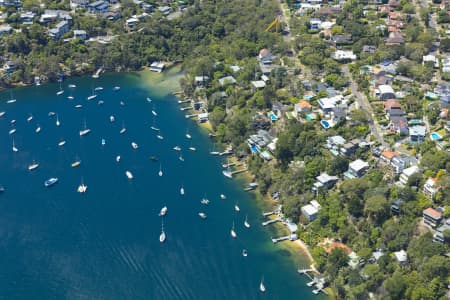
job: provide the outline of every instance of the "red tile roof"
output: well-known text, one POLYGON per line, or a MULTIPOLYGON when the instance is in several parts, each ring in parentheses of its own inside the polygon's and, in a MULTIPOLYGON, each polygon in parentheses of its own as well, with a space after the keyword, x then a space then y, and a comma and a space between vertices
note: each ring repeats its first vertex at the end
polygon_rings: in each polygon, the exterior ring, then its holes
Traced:
POLYGON ((442 217, 442 213, 438 211, 433 208, 430 207, 430 208, 425 209, 422 213, 430 216, 436 219, 438 219, 442 217))

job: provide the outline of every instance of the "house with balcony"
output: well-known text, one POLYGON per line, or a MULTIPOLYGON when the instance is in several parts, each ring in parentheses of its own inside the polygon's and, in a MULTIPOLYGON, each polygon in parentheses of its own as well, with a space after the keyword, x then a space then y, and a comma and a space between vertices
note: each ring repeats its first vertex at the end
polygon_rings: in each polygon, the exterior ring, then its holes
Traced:
POLYGON ((412 166, 403 170, 400 176, 399 180, 403 185, 407 185, 409 178, 420 171, 419 167, 414 165, 415 166, 412 166))
POLYGON ((437 184, 437 178, 433 178, 429 177, 425 183, 423 188, 423 192, 426 197, 433 199, 436 194, 440 188, 437 184))
POLYGON ((106 1, 100 0, 98 1, 93 2, 89 4, 88 4, 87 8, 90 13, 96 14, 100 14, 105 13, 107 12, 109 8, 109 3, 106 1))
POLYGON ((441 221, 443 216, 442 212, 441 212, 431 207, 424 210, 423 211, 423 222, 428 225, 429 225, 434 228, 435 228, 439 225, 441 221))
POLYGON ((329 175, 325 172, 316 177, 316 181, 317 180, 313 185, 313 186, 312 190, 316 192, 320 189, 323 188, 329 189, 333 187, 335 185, 339 178, 336 176, 331 176, 329 175))
POLYGON ((420 143, 424 141, 426 136, 426 127, 421 125, 414 125, 416 126, 411 126, 409 129, 409 139, 410 143, 417 144, 415 143, 420 143))
POLYGON ((53 28, 49 30, 49 36, 54 39, 58 39, 62 37, 63 35, 69 31, 70 27, 68 22, 66 21, 61 21, 53 28))
POLYGON ((358 159, 354 161, 350 163, 349 162, 349 167, 348 171, 344 174, 347 178, 359 178, 363 176, 367 171, 369 168, 369 164, 366 162, 360 159, 358 159))

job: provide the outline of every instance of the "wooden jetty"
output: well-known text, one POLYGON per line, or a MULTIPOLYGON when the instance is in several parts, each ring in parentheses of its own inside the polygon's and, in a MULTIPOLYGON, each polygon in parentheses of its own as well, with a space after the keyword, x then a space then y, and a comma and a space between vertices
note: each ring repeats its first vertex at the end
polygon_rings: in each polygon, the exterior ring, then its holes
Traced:
POLYGON ((245 168, 244 168, 242 169, 236 170, 231 172, 232 175, 245 172, 249 169, 245 168))
POLYGON ((268 212, 263 212, 263 217, 267 217, 276 213, 275 211, 272 211, 268 212))
POLYGON ((273 219, 263 222, 262 221, 262 226, 266 226, 271 224, 274 223, 281 221, 282 221, 280 217, 276 217, 278 218, 273 219))

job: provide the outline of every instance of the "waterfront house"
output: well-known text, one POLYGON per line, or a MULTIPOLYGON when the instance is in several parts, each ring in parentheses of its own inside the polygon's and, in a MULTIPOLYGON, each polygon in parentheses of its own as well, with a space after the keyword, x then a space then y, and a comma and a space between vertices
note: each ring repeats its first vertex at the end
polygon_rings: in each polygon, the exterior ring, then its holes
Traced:
POLYGON ((447 243, 450 242, 449 240, 445 241, 444 231, 450 231, 450 219, 447 219, 444 223, 444 224, 438 227, 433 237, 433 241, 436 242, 442 243, 447 242, 447 243))
POLYGON ((74 30, 73 33, 73 37, 76 38, 80 39, 81 40, 86 40, 87 38, 87 34, 85 30, 74 30))
POLYGON ((406 251, 402 249, 402 250, 395 252, 394 251, 394 256, 400 265, 404 265, 408 264, 408 258, 407 253, 406 251))
POLYGON ((18 67, 16 63, 12 62, 11 60, 7 60, 4 65, 3 68, 3 70, 5 74, 9 74, 17 70, 18 67))
POLYGON ((265 147, 272 142, 274 138, 270 135, 268 131, 261 129, 259 130, 258 130, 256 134, 250 135, 251 136, 247 139, 247 143, 250 148, 252 152, 262 152, 263 148, 265 147))
POLYGON ((331 42, 335 45, 333 46, 343 45, 353 44, 352 36, 351 34, 336 34, 331 37, 331 42))
POLYGON ((157 61, 153 62, 152 62, 149 69, 150 69, 150 71, 161 73, 164 69, 165 68, 165 64, 161 62, 155 62, 157 61))
POLYGON ((209 115, 206 111, 205 113, 202 113, 198 114, 198 121, 201 123, 207 122, 209 118, 209 115))
POLYGON ((413 175, 419 172, 420 170, 418 166, 412 166, 403 170, 401 175, 400 176, 399 180, 402 184, 407 185, 409 178, 413 175))
POLYGON ((426 134, 426 127, 421 125, 414 125, 416 126, 411 126, 409 129, 409 141, 412 143, 420 143, 424 141, 426 134))
POLYGON ((12 31, 12 27, 8 24, 4 24, 0 25, 0 37, 1 35, 10 34, 12 31))
POLYGON ((441 212, 431 207, 424 210, 423 211, 423 222, 428 225, 429 225, 434 228, 438 226, 439 225, 441 221, 443 216, 442 212, 441 212))
POLYGON ((350 163, 349 164, 349 168, 345 175, 350 178, 357 178, 361 177, 366 173, 369 168, 369 164, 366 162, 360 159, 358 159, 350 163))
POLYGON ((438 191, 440 188, 441 187, 437 186, 437 178, 433 178, 429 177, 424 185, 423 190, 424 195, 432 199, 438 191))
POLYGON ((98 14, 105 13, 107 12, 109 7, 109 3, 105 1, 101 0, 97 1, 96 1, 89 4, 87 8, 90 13, 98 14))
POLYGON ((307 113, 311 112, 312 108, 312 106, 308 101, 304 100, 300 100, 299 102, 294 105, 294 111, 297 116, 301 113, 307 113))
POLYGON ((223 77, 219 79, 218 78, 219 83, 221 86, 234 85, 236 84, 236 79, 232 76, 225 76, 227 77, 223 77))
POLYGON ((260 60, 264 65, 268 65, 272 64, 272 61, 273 57, 271 53, 268 49, 264 48, 260 50, 258 56, 258 60, 260 60))
POLYGON ((301 207, 301 211, 303 216, 310 222, 316 219, 318 215, 318 211, 320 210, 320 205, 317 201, 313 200, 308 204, 301 207))
POLYGON ((209 77, 207 76, 195 76, 194 80, 194 84, 197 86, 205 86, 208 81, 209 81, 209 77))
POLYGON ((336 176, 332 176, 328 175, 325 171, 325 173, 322 173, 318 176, 316 178, 317 181, 314 184, 312 190, 317 192, 320 188, 324 187, 324 188, 328 189, 334 186, 338 180, 339 178, 336 176))
POLYGON ((68 22, 66 21, 61 21, 53 28, 49 30, 49 36, 54 39, 58 39, 62 37, 63 35, 69 31, 70 27, 68 22))

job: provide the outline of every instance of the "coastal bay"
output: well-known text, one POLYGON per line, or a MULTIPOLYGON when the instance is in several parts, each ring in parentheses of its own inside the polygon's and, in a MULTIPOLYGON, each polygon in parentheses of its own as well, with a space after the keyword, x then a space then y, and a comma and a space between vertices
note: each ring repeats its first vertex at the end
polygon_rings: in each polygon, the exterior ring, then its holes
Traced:
POLYGON ((68 79, 60 85, 64 93, 58 96, 59 84, 26 87, 12 90, 16 103, 6 104, 10 91, 0 93, 0 111, 6 112, 0 120, 0 163, 2 171, 0 182, 5 188, 0 203, 2 269, 0 273, 2 295, 11 299, 86 298, 105 299, 279 299, 316 298, 305 285, 305 279, 297 275, 297 268, 306 267, 308 263, 301 253, 293 253, 271 243, 269 230, 261 227, 261 209, 255 196, 242 190, 243 182, 230 180, 222 176, 220 168, 221 158, 208 155, 213 143, 192 121, 185 118, 172 93, 179 89, 176 68, 163 75, 144 73, 106 74, 95 80, 89 77, 68 79), (168 239, 162 244, 157 240, 161 230, 161 218, 157 214, 163 205, 169 208, 163 224, 168 239), (60 181, 49 189, 42 184, 50 177, 58 177, 60 181), (82 180, 89 188, 86 194, 77 193, 76 188, 82 180), (267 291, 262 295, 257 287, 263 276, 267 291), (80 138, 79 132, 85 125, 93 132, 80 138), (238 235, 235 240, 229 235, 233 221, 238 235), (246 214, 252 227, 248 230, 242 225, 246 214), (180 154, 172 148, 177 145, 181 146, 184 162, 179 159, 180 154), (55 116, 48 116, 48 112, 55 112, 62 125, 55 126, 55 116), (27 168, 34 160, 40 167, 30 172, 27 168), (164 140, 159 140, 151 126, 157 127, 164 140), (206 221, 197 217, 200 210, 208 214, 206 221), (72 168, 71 163, 78 158, 81 162, 80 167, 72 168), (126 179, 125 170, 132 171, 133 180, 126 179), (210 205, 201 205, 200 200, 207 197, 210 205), (232 209, 237 202, 242 210, 238 213, 232 209), (18 152, 10 151, 13 139, 18 152), (98 95, 94 100, 86 100, 94 92, 98 95), (248 258, 241 255, 243 248, 248 250, 248 258), (123 125, 128 130, 123 134, 118 133, 123 125), (130 145, 133 141, 140 146, 134 150, 130 145), (57 146, 60 140, 66 140, 64 147, 57 146), (188 146, 196 146, 197 152, 189 151, 188 146), (180 195, 180 186, 185 188, 185 195, 180 195), (226 200, 219 199, 221 192, 227 196, 226 200), (16 133, 9 135, 10 128, 16 128, 16 133), (122 157, 119 163, 114 160, 118 154, 122 157), (120 86, 120 91, 113 91, 113 86, 120 86), (157 176, 161 167, 165 175, 157 176), (188 129, 192 139, 185 138, 188 129), (149 160, 151 156, 157 157, 158 161, 149 160), (74 84, 77 88, 68 88, 68 84, 74 84), (157 117, 152 116, 151 110, 157 112, 157 117), (99 86, 105 90, 95 92, 99 86), (115 122, 109 121, 112 114, 115 122))

